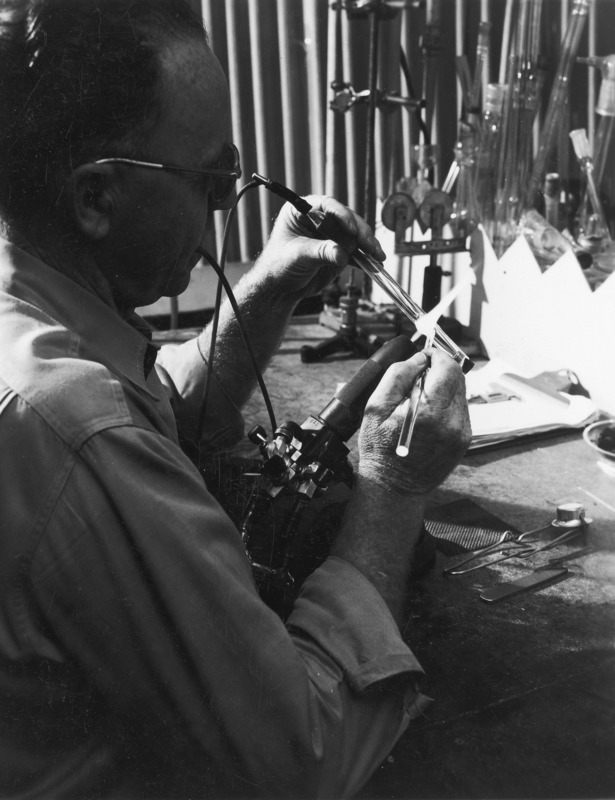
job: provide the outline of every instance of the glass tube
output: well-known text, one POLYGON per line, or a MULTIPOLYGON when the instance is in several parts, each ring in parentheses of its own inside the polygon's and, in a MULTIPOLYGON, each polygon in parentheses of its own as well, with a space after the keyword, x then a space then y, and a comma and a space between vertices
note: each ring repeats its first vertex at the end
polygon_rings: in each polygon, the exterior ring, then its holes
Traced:
MULTIPOLYGON (((411 298, 376 259, 359 249, 353 252, 350 258, 350 265, 359 267, 377 283, 384 292, 388 294, 395 304, 415 325, 418 320, 425 315, 425 311, 411 298)), ((437 324, 434 328, 434 345, 448 354, 460 365, 465 374, 474 366, 472 361, 447 335, 437 324)), ((326 213, 312 208, 304 214, 313 227, 314 231, 322 238, 330 238, 334 241, 340 241, 339 232, 335 222, 328 221, 326 213)))
POLYGON ((539 23, 539 13, 541 6, 540 0, 521 0, 518 25, 515 34, 514 47, 510 57, 507 81, 509 86, 503 125, 502 144, 498 163, 494 235, 494 248, 499 257, 517 236, 517 227, 523 207, 523 196, 526 190, 527 176, 531 168, 532 130, 536 113, 538 80, 537 61, 535 54, 537 39, 536 29, 539 23))
POLYGON ((539 141, 539 145, 534 161, 525 199, 525 207, 532 207, 536 194, 540 192, 548 161, 560 131, 563 119, 570 75, 579 45, 581 36, 587 19, 590 0, 574 0, 573 6, 562 45, 558 67, 539 141))
POLYGON ((493 241, 493 230, 495 219, 495 198, 497 189, 496 178, 496 170, 500 141, 502 122, 502 111, 507 89, 507 84, 489 84, 487 88, 478 145, 475 192, 479 218, 490 240, 493 241))
POLYGON ((480 21, 479 26, 476 54, 475 67, 470 96, 470 106, 467 110, 468 113, 475 113, 479 106, 483 73, 487 60, 489 49, 491 24, 486 21, 480 21))
MULTIPOLYGON (((610 148, 615 128, 615 54, 600 58, 592 57, 578 57, 577 61, 593 67, 600 67, 602 76, 599 97, 595 110, 599 117, 594 140, 593 154, 594 168, 594 178, 597 189, 601 190, 606 167, 607 158, 610 148)), ((577 213, 577 222, 581 231, 585 233, 590 227, 589 223, 591 215, 589 191, 586 191, 577 213)))
MULTIPOLYGON (((425 314, 422 308, 410 297, 377 260, 360 250, 353 253, 351 260, 367 274, 386 292, 400 310, 414 323, 425 314)), ((467 373, 474 365, 472 361, 450 338, 440 327, 435 325, 434 345, 448 354, 461 366, 463 372, 467 373)))

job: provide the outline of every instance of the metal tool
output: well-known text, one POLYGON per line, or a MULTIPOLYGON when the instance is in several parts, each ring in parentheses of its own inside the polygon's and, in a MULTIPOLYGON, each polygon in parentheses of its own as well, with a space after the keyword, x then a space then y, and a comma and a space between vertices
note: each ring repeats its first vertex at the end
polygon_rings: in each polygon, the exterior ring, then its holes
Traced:
POLYGON ((464 574, 501 561, 511 557, 510 554, 483 564, 482 563, 465 569, 458 569, 462 566, 491 553, 508 548, 519 548, 513 555, 518 556, 534 549, 526 547, 522 542, 551 528, 550 524, 515 537, 511 530, 505 531, 498 542, 492 545, 474 551, 464 559, 456 564, 443 570, 444 574, 453 575, 464 574))
POLYGON ((517 545, 518 539, 511 530, 506 530, 501 535, 497 542, 487 546, 479 548, 469 552, 464 559, 458 562, 454 565, 443 570, 443 574, 463 574, 464 570, 459 571, 458 568, 478 558, 503 549, 503 545, 517 545))
POLYGON ((255 488, 241 525, 241 533, 257 582, 271 586, 291 588, 294 584, 292 569, 296 564, 302 541, 296 537, 307 503, 324 493, 332 482, 352 483, 353 468, 348 458, 349 449, 345 444, 360 426, 366 403, 388 367, 397 362, 407 360, 418 350, 406 335, 400 335, 381 347, 334 396, 318 414, 309 417, 300 425, 293 421, 286 421, 276 429, 272 439, 268 439, 264 430, 258 424, 248 434, 251 441, 259 446, 263 461, 255 488), (264 542, 259 539, 256 522, 269 512, 272 501, 283 496, 293 498, 293 506, 281 526, 268 526, 264 542))
POLYGON ((564 579, 569 573, 568 568, 559 568, 561 569, 543 570, 539 570, 512 582, 506 583, 481 592, 479 596, 482 601, 489 603, 495 603, 529 590, 540 588, 556 583, 564 579))
POLYGON ((505 532, 499 542, 486 548, 475 551, 463 560, 454 565, 443 570, 444 574, 451 575, 457 575, 464 574, 514 558, 528 558, 540 552, 545 551, 564 543, 580 533, 584 533, 587 526, 593 521, 585 516, 585 509, 580 503, 572 502, 559 505, 556 510, 556 517, 550 524, 514 537, 510 531, 505 532), (560 535, 540 546, 527 546, 527 540, 553 529, 564 529, 560 535), (461 569, 459 568, 498 549, 510 549, 514 552, 508 552, 493 560, 461 569))

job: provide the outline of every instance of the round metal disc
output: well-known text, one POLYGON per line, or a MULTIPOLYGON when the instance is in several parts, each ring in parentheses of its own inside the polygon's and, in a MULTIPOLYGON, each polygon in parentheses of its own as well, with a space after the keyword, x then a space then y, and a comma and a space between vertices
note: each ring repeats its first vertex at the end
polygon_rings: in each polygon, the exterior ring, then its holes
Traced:
POLYGON ((418 210, 419 216, 422 224, 427 228, 431 227, 432 219, 432 210, 439 205, 443 210, 442 224, 445 224, 450 219, 453 209, 453 201, 450 195, 438 189, 432 189, 426 195, 418 210))
POLYGON ((382 221, 386 228, 392 231, 396 230, 396 224, 400 218, 404 219, 405 224, 405 228, 411 227, 416 214, 416 206, 412 198, 407 194, 403 192, 397 192, 388 196, 384 202, 381 215, 382 221), (399 212, 402 210, 403 214, 399 212))

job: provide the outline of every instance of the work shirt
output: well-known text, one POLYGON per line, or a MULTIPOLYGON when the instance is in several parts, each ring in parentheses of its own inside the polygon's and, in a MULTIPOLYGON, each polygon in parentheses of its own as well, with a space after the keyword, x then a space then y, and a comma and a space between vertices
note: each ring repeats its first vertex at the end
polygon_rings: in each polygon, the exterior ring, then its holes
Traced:
MULTIPOLYGON (((97 296, 13 245, 2 242, 0 249, 0 794, 4 798, 174 798, 273 796, 340 797, 356 791, 385 756, 423 701, 414 684, 421 671, 378 592, 360 572, 340 558, 329 558, 307 580, 286 624, 259 599, 240 535, 181 448, 169 394, 154 368, 155 352, 136 320, 126 321, 97 296)), ((197 342, 189 342, 163 354, 166 384, 181 397, 201 391, 205 365, 197 342)), ((217 383, 212 412, 223 442, 238 428, 238 413, 217 383)))

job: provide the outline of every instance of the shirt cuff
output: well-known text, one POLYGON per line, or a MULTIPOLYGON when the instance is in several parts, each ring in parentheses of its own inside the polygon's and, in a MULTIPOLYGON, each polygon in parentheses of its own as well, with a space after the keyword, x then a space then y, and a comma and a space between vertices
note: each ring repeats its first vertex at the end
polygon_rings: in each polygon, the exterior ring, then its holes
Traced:
POLYGON ((358 693, 363 693, 377 684, 398 677, 407 677, 413 691, 407 694, 416 698, 416 680, 424 674, 421 666, 401 637, 398 627, 383 599, 370 581, 348 562, 338 557, 329 557, 305 582, 288 621, 288 626, 310 636, 341 668, 352 689, 358 693))

